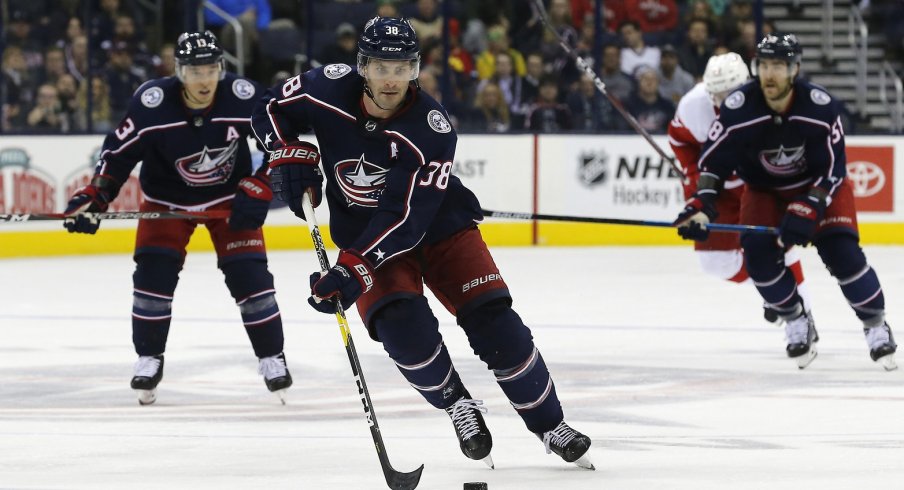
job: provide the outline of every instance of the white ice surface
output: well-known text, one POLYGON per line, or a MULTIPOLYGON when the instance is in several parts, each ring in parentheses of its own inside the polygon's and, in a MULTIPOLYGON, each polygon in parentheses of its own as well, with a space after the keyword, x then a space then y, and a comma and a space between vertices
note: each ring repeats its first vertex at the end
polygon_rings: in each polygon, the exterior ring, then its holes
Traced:
MULTIPOLYGON (((869 359, 860 324, 812 248, 803 251, 805 270, 815 296, 814 313, 821 338, 819 357, 803 372, 785 357, 783 331, 762 321, 760 302, 752 286, 733 286, 702 275, 689 247, 658 248, 576 248, 494 249, 494 254, 513 293, 516 309, 529 325, 552 372, 569 423, 593 439, 591 455, 598 471, 584 471, 545 454, 539 441, 521 423, 447 311, 435 308, 454 361, 472 394, 487 401, 496 471, 461 456, 447 415, 430 407, 409 387, 377 343, 370 341, 354 313, 349 319, 390 460, 400 472, 426 465, 419 489, 460 489, 466 481, 487 481, 490 489, 883 489, 904 488, 904 368, 887 373, 869 359)), ((176 296, 165 369, 156 404, 141 408, 128 385, 134 359, 130 327, 132 261, 128 256, 0 261, 0 488, 133 489, 153 488, 386 489, 334 316, 318 314, 306 304, 307 275, 317 265, 312 251, 270 253, 285 329, 287 359, 295 380, 286 407, 266 391, 235 307, 210 254, 190 254, 176 296)), ((904 329, 904 247, 868 247, 866 251, 884 286, 891 327, 904 329)))

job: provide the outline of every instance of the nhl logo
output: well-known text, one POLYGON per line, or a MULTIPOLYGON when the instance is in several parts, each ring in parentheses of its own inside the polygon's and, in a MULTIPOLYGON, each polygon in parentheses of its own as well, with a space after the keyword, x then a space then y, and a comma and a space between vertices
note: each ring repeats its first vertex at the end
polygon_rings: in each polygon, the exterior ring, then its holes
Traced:
POLYGON ((605 150, 600 150, 597 152, 585 152, 580 155, 580 166, 578 170, 578 176, 581 183, 588 187, 593 187, 603 183, 607 180, 608 174, 608 161, 609 157, 605 150))
POLYGON ((377 128, 377 124, 376 122, 372 120, 368 120, 365 124, 365 129, 368 131, 373 131, 377 128))
POLYGON ((351 66, 344 64, 329 64, 324 69, 324 73, 328 79, 337 79, 342 77, 351 72, 351 66))
POLYGON ((164 97, 163 90, 159 87, 151 87, 143 92, 140 97, 140 99, 143 105, 149 108, 154 108, 160 105, 164 97))

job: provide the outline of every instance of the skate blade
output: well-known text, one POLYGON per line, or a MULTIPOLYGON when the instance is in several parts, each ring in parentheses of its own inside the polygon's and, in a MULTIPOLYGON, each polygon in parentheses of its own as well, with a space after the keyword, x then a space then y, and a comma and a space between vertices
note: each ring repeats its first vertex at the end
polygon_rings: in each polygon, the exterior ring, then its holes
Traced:
POLYGON ((880 364, 887 371, 892 371, 897 369, 897 365, 895 361, 894 353, 891 353, 876 360, 876 362, 880 364))
POLYGON ((151 390, 135 390, 138 396, 138 401, 141 406, 153 404, 156 400, 156 388, 151 390))
POLYGON ((481 460, 484 464, 485 464, 491 469, 495 469, 495 466, 492 458, 491 455, 487 455, 486 457, 481 460))
POLYGON ((281 402, 282 406, 287 404, 287 394, 286 389, 282 389, 275 392, 274 392, 281 402))
POLYGON ((587 454, 585 454, 575 461, 573 463, 579 467, 590 470, 595 470, 595 467, 589 458, 587 454))
POLYGON ((813 343, 809 351, 803 355, 793 358, 797 365, 800 370, 804 369, 811 364, 813 360, 817 357, 818 353, 816 349, 816 345, 817 344, 813 343))

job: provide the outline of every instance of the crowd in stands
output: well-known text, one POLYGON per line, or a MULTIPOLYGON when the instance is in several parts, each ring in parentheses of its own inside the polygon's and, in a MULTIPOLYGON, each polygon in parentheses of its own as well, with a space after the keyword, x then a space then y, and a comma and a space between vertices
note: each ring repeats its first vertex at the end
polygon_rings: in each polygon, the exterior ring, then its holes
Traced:
MULTIPOLYGON (((409 17, 422 43, 421 89, 443 102, 459 132, 616 132, 630 130, 625 120, 559 46, 559 36, 594 67, 610 93, 651 133, 664 133, 680 97, 700 80, 709 56, 733 50, 749 61, 757 41, 751 0, 642 0, 604 1, 604 32, 594 32, 593 0, 545 0, 554 34, 543 25, 532 2, 503 0, 449 0, 446 20, 440 0, 213 0, 215 4, 239 20, 242 36, 229 22, 207 9, 204 26, 214 31, 231 53, 241 39, 245 74, 268 86, 291 75, 296 66, 309 67, 332 63, 356 64, 356 41, 364 22, 373 15, 409 17), (309 28, 314 35, 312 46, 305 48, 303 41, 309 28), (444 22, 449 32, 447 51, 443 42, 444 22), (450 80, 450 90, 441 90, 444 78, 450 80), (299 59, 296 55, 305 51, 312 56, 299 59)), ((119 122, 134 91, 147 79, 174 75, 173 44, 185 22, 172 22, 191 15, 179 0, 164 0, 166 16, 162 32, 154 31, 154 14, 135 0, 8 0, 3 35, 0 131, 7 133, 49 133, 106 132, 119 122), (87 1, 93 14, 84 16, 87 1)), ((887 34, 900 45, 904 28, 889 21, 887 34)), ((904 2, 897 1, 889 8, 902 10, 904 2)), ((775 30, 767 20, 764 31, 775 30)))

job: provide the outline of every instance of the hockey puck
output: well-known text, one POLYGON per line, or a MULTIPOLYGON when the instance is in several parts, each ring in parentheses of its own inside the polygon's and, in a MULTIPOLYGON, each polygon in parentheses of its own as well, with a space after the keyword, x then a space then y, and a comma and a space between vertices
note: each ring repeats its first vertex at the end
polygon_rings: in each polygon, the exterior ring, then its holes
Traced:
POLYGON ((486 482, 465 482, 462 490, 487 490, 488 487, 486 482))

